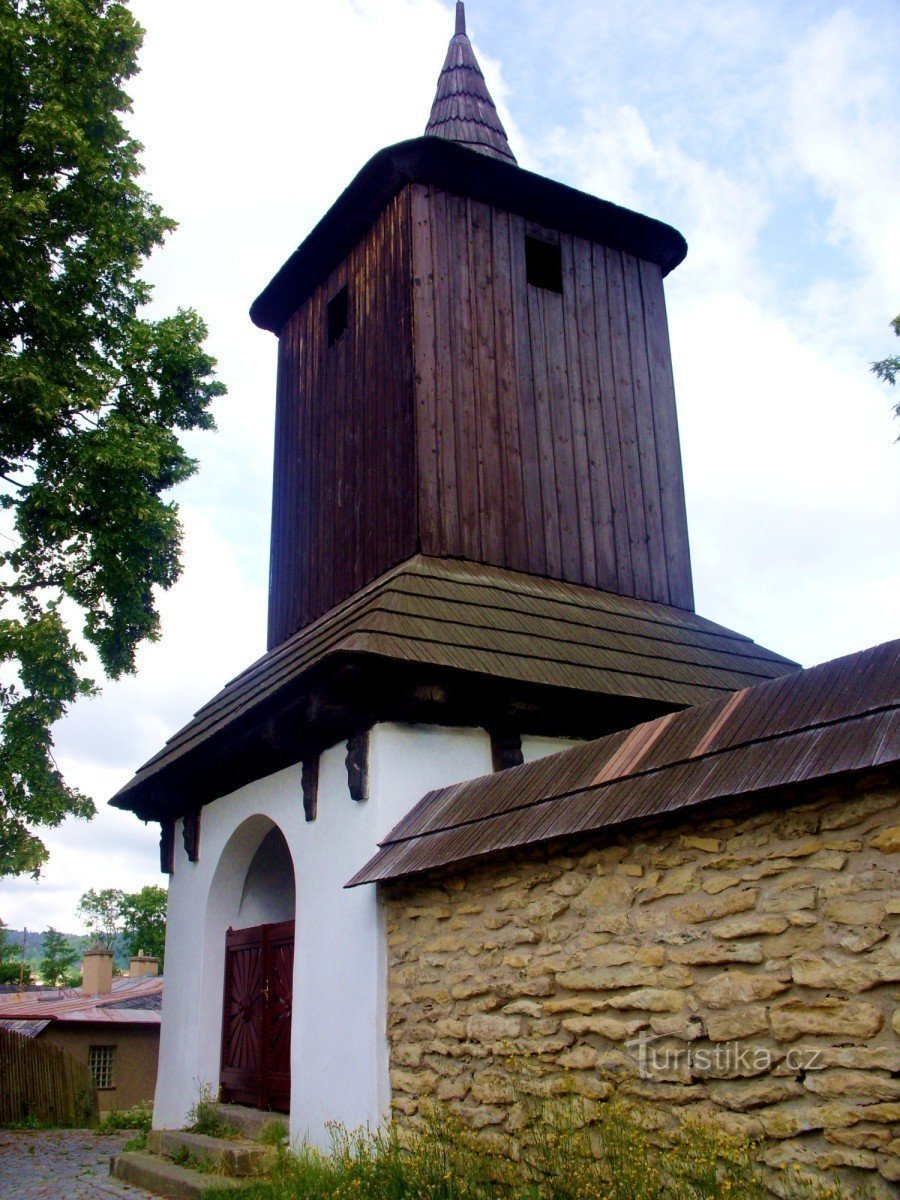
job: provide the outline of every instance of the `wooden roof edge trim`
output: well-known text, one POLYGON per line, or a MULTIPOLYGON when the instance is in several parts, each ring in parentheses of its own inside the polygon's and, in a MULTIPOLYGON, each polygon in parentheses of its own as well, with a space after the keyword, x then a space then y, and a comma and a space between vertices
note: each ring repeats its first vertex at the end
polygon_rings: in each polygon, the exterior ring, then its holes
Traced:
MULTIPOLYGON (((521 840, 511 836, 461 856, 448 855, 440 861, 409 868, 379 868, 379 864, 392 852, 425 839, 425 835, 400 843, 387 843, 343 887, 349 889, 369 884, 387 883, 422 876, 450 867, 465 866, 507 851, 520 850, 591 835, 606 830, 619 830, 640 825, 647 820, 677 818, 693 810, 715 805, 735 796, 733 790, 726 788, 719 792, 686 797, 683 801, 645 813, 626 813, 609 821, 575 829, 552 832, 521 840)), ((886 761, 866 762, 845 770, 832 771, 827 770, 798 779, 767 780, 758 786, 748 786, 740 794, 757 801, 786 787, 808 789, 830 782, 850 781, 896 767, 898 759, 886 761)), ((504 819, 509 814, 505 811, 490 815, 482 823, 504 819)), ((536 809, 552 804, 557 797, 549 797, 529 807, 536 809)), ((448 827, 435 831, 433 836, 450 835, 460 830, 448 827)))
POLYGON ((277 334, 289 318, 368 231, 384 208, 405 185, 415 183, 430 184, 507 210, 529 219, 656 263, 668 275, 687 255, 687 242, 677 230, 664 223, 440 137, 428 136, 402 142, 379 151, 363 168, 255 300, 249 312, 256 325, 277 334))
MULTIPOLYGON (((744 750, 801 737, 806 734, 862 721, 900 709, 899 704, 883 706, 844 717, 797 727, 786 732, 777 732, 706 750, 701 753, 687 752, 677 758, 592 780, 581 786, 562 791, 542 794, 529 802, 490 811, 480 816, 430 829, 413 832, 395 839, 390 834, 378 845, 383 849, 426 840, 437 835, 486 823, 499 817, 540 807, 546 804, 567 801, 577 796, 595 793, 599 794, 624 782, 655 777, 683 766, 698 766, 744 750)), ((666 726, 682 714, 671 713, 646 724, 648 728, 660 727, 660 735, 666 726)), ((437 803, 452 787, 464 792, 464 786, 452 785, 450 789, 437 789, 430 794, 431 803, 437 803)), ((900 762, 900 749, 895 759, 873 762, 860 769, 888 766, 894 761, 900 762)), ((484 776, 470 782, 473 786, 495 777, 484 776)), ((639 726, 624 732, 627 737, 643 727, 639 726)), ((512 770, 522 771, 534 764, 524 764, 512 770)), ((572 754, 573 750, 561 752, 572 754)), ((575 747, 576 752, 584 747, 575 747)))

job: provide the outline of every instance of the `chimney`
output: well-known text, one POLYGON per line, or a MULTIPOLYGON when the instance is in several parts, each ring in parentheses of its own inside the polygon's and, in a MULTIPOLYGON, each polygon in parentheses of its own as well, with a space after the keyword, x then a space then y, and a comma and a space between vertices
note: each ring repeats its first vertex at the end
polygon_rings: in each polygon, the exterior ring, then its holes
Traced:
POLYGON ((82 991, 83 995, 102 995, 107 994, 111 991, 113 974, 113 950, 95 947, 85 952, 83 967, 82 991))
POLYGON ((155 957, 145 955, 141 949, 137 956, 133 956, 130 960, 129 969, 129 977, 135 979, 158 975, 159 967, 159 959, 155 957))

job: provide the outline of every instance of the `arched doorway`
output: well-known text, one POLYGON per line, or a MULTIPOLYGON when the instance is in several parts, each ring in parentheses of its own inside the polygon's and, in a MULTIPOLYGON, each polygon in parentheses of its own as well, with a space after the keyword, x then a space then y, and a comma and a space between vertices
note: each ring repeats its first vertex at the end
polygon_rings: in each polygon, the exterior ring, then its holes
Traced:
POLYGON ((261 840, 244 875, 237 916, 225 933, 225 958, 220 1086, 223 1100, 265 1109, 289 1111, 295 892, 294 868, 289 848, 280 830, 273 825, 261 840))

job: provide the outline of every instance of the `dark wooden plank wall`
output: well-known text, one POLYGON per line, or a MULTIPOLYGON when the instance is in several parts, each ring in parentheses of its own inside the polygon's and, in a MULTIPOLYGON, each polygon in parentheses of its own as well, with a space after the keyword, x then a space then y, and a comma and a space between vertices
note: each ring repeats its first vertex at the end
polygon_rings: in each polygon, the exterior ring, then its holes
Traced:
POLYGON ((657 266, 573 236, 529 228, 521 218, 423 184, 410 188, 413 250, 413 316, 421 550, 427 554, 462 557, 692 609, 693 596, 670 355, 661 272, 657 266), (526 283, 525 233, 558 242, 562 254, 563 295, 526 283))
POLYGON ((410 295, 409 191, 399 194, 348 258, 283 327, 279 343, 269 614, 270 648, 417 550, 410 295), (346 283, 349 287, 349 326, 342 338, 329 348, 327 332, 327 304, 346 283))

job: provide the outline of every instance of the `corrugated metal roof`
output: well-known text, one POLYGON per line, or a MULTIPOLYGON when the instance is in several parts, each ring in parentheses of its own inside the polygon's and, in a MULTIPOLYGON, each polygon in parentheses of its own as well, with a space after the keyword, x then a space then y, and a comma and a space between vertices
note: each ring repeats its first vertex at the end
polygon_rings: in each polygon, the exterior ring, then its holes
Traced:
POLYGON ((420 664, 574 691, 653 701, 674 707, 693 705, 746 685, 796 670, 796 663, 760 647, 748 639, 685 610, 479 564, 417 556, 395 568, 269 652, 232 681, 154 756, 111 801, 122 808, 139 807, 145 787, 159 783, 171 770, 182 767, 213 738, 225 738, 233 728, 297 690, 307 673, 334 655, 358 654, 411 664, 420 664))
POLYGON ((505 850, 633 822, 726 798, 900 763, 900 640, 737 692, 719 701, 665 716, 537 762, 429 793, 388 835, 377 854, 346 886, 389 880, 505 850))
POLYGON ((125 978, 114 979, 111 992, 97 995, 85 995, 78 989, 65 988, 51 991, 27 991, 0 997, 0 1020, 121 1024, 142 1024, 159 1025, 161 1017, 156 1002, 163 989, 163 976, 146 976, 138 979, 125 978), (146 1004, 146 1008, 136 1007, 141 1002, 146 1004), (128 1008, 121 1007, 127 1002, 128 1008))

